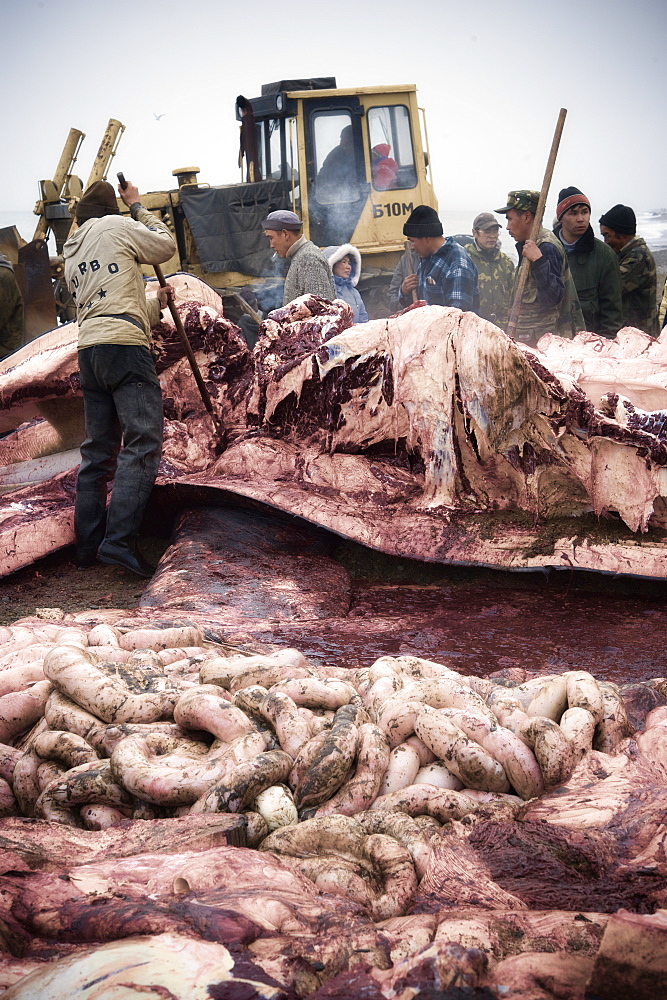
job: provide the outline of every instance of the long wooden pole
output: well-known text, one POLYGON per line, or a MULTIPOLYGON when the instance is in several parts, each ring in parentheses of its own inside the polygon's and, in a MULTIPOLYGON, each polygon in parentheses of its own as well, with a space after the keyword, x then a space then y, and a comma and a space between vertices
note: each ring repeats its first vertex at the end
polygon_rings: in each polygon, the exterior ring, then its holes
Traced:
MULTIPOLYGON (((556 127, 540 193, 536 212, 531 230, 530 239, 535 240, 542 225, 543 215, 564 125, 567 110, 561 107, 556 127)), ((514 336, 521 310, 522 299, 529 273, 530 263, 526 258, 522 258, 519 269, 519 275, 513 303, 508 323, 507 332, 510 336, 514 336)))
MULTIPOLYGON (((179 314, 173 299, 168 297, 168 307, 177 331, 206 409, 217 425, 218 421, 208 392, 179 314)), ((152 266, 157 279, 161 287, 166 287, 167 283, 159 265, 153 264, 152 266)), ((127 186, 127 182, 122 172, 117 174, 120 187, 124 190, 127 186)))
MULTIPOLYGON (((189 363, 197 384, 201 396, 207 411, 215 420, 215 415, 210 397, 202 376, 179 314, 171 296, 168 300, 168 307, 180 338, 189 363)), ((161 269, 158 265, 152 265, 157 279, 162 288, 168 285, 161 269)))
MULTIPOLYGON (((415 274, 412 252, 412 247, 410 241, 406 239, 404 245, 408 267, 408 274, 415 274)), ((413 288, 411 294, 413 303, 417 301, 417 290, 413 288)))

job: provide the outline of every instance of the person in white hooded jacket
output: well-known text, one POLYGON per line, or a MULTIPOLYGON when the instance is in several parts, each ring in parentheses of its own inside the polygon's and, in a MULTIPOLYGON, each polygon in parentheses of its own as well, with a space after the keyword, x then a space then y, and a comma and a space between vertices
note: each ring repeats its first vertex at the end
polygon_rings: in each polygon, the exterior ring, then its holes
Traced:
POLYGON ((76 207, 76 220, 79 227, 64 245, 65 282, 75 301, 77 310, 79 371, 84 401, 86 438, 81 447, 81 460, 76 487, 75 526, 78 565, 87 567, 96 561, 119 565, 145 578, 154 571, 138 552, 136 545, 143 514, 156 477, 162 449, 163 412, 160 386, 150 350, 150 330, 159 322, 161 309, 165 307, 172 288, 159 290, 157 299, 146 300, 141 264, 160 264, 170 259, 177 248, 169 229, 140 204, 138 189, 130 183, 118 193, 131 211, 131 219, 120 215, 114 190, 107 181, 98 181, 87 190, 76 207), (113 490, 106 510, 107 484, 113 477, 113 490))
POLYGON ((354 314, 354 323, 364 323, 368 321, 368 315, 362 298, 356 287, 361 273, 361 257, 358 249, 349 243, 338 246, 330 246, 323 249, 323 253, 330 263, 333 274, 337 299, 341 299, 350 305, 354 314))

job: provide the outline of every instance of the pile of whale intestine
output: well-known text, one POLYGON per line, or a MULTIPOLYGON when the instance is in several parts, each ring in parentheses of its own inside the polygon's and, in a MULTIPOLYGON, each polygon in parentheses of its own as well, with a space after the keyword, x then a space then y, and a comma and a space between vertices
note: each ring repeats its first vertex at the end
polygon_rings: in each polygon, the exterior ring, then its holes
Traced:
MULTIPOLYGON (((221 978, 241 979, 254 996, 297 997, 322 989, 322 997, 355 995, 350 977, 386 998, 415 996, 403 988, 447 983, 470 989, 510 984, 518 996, 579 996, 585 980, 610 961, 603 933, 625 919, 649 955, 664 949, 664 927, 653 911, 667 903, 664 849, 667 784, 667 706, 654 708, 633 732, 643 710, 629 684, 627 709, 623 690, 580 669, 518 682, 516 667, 489 678, 461 675, 447 665, 411 656, 384 657, 358 670, 308 662, 295 648, 244 656, 208 639, 196 625, 165 628, 90 624, 91 612, 57 622, 30 620, 3 629, 0 665, 0 774, 3 920, 13 936, 2 971, 9 997, 34 996, 43 976, 80 961, 89 979, 100 967, 125 970, 124 952, 109 954, 89 943, 176 932, 185 952, 201 937, 235 947, 236 968, 221 978), (134 828, 187 823, 194 841, 200 824, 222 813, 244 817, 249 848, 170 845, 168 832, 156 851, 127 846, 105 858, 103 841, 82 842, 89 857, 63 846, 54 830, 101 838, 117 829, 130 841, 134 828), (181 907, 188 901, 227 914, 224 929, 206 928, 181 907), (540 985, 546 961, 558 964, 557 994, 540 985), (249 883, 242 901, 228 870, 249 883), (507 871, 508 844, 523 840, 507 871), (67 941, 78 946, 52 966, 67 941), (284 872, 299 880, 286 892, 284 872), (203 891, 216 889, 222 896, 213 903, 203 891), (106 907, 91 917, 91 901, 106 907), (335 934, 337 947, 320 939, 335 934), (36 843, 44 860, 35 865, 36 843)), ((667 696, 667 680, 652 682, 667 696)))
MULTIPOLYGON (((300 652, 291 648, 267 655, 227 657, 209 646, 195 627, 120 631, 102 623, 85 632, 69 626, 8 627, 1 673, 0 735, 5 749, 30 726, 35 726, 20 751, 6 752, 3 813, 28 815, 98 830, 138 813, 148 819, 154 806, 160 815, 243 810, 254 804, 269 826, 252 816, 252 840, 260 841, 274 827, 296 823, 300 813, 355 815, 371 807, 432 816, 438 820, 461 819, 481 800, 511 808, 567 781, 582 756, 593 747, 610 754, 631 731, 620 690, 613 684, 600 684, 585 670, 537 678, 516 686, 463 675, 445 665, 408 656, 379 658, 371 667, 354 670, 309 664, 300 652), (273 803, 259 794, 281 782, 290 787, 273 803), (41 761, 53 762, 40 776, 41 761), (75 767, 71 782, 64 772, 75 767)), ((393 917, 402 911, 402 899, 384 902, 393 917)))
MULTIPOLYGON (((443 961, 452 983, 476 987, 506 984, 535 991, 545 956, 572 956, 578 984, 593 971, 606 926, 618 905, 647 914, 667 902, 667 875, 663 855, 667 785, 667 706, 652 709, 637 735, 628 718, 622 690, 581 670, 516 683, 512 667, 493 679, 462 675, 446 665, 410 656, 385 657, 360 670, 310 663, 295 649, 243 656, 207 639, 198 627, 133 628, 31 620, 4 629, 0 673, 2 814, 37 817, 27 835, 48 844, 51 824, 106 832, 165 821, 196 823, 221 812, 245 817, 248 845, 272 857, 243 914, 256 922, 244 939, 254 941, 252 984, 262 968, 278 991, 247 996, 299 996, 354 970, 360 933, 378 997, 402 996, 400 984, 441 982, 443 961), (561 835, 557 851, 597 864, 592 889, 575 886, 526 891, 532 862, 524 858, 513 892, 491 876, 480 838, 489 836, 495 852, 500 830, 532 835, 538 856, 553 833, 561 835), (295 956, 311 954, 301 939, 313 920, 294 921, 294 900, 284 896, 273 866, 306 880, 331 921, 345 914, 340 949, 306 971, 294 969, 295 956), (529 911, 551 911, 553 941, 538 943, 529 911), (497 921, 523 927, 521 945, 502 943, 497 921), (449 927, 452 906, 477 913, 464 927, 449 927), (585 942, 572 936, 583 913, 589 924, 585 942), (440 937, 450 951, 432 950, 440 937)), ((84 943, 174 929, 124 913, 124 922, 82 933, 77 902, 125 900, 128 881, 148 906, 141 869, 163 863, 171 876, 157 895, 160 901, 225 883, 224 869, 197 883, 198 866, 208 857, 162 847, 169 857, 137 853, 135 861, 77 865, 76 851, 58 865, 75 889, 55 892, 52 879, 40 884, 41 903, 24 902, 27 871, 16 873, 16 853, 2 880, 5 918, 33 940, 27 956, 5 963, 9 983, 18 972, 42 973, 44 938, 63 937, 63 923, 73 922, 64 939, 84 943), (109 872, 131 863, 117 886, 109 872)), ((656 918, 635 916, 644 935, 656 918)), ((27 997, 41 980, 26 978, 27 997)), ((179 932, 200 937, 188 922, 179 932)))
MULTIPOLYGON (((639 940, 649 958, 665 950, 661 908, 667 904, 664 807, 667 777, 667 681, 657 678, 644 687, 652 699, 596 680, 583 669, 543 678, 510 669, 491 679, 459 675, 451 666, 407 656, 386 657, 357 670, 307 661, 294 649, 243 657, 209 638, 203 623, 164 628, 160 609, 135 616, 89 612, 56 622, 28 619, 0 633, 0 714, 4 949, 1 977, 11 998, 41 995, 45 977, 70 968, 127 984, 128 959, 119 939, 153 949, 173 995, 196 997, 203 978, 243 983, 244 996, 412 998, 416 990, 451 986, 478 996, 580 996, 588 979, 604 997, 600 977, 639 940), (243 816, 249 849, 226 845, 219 816, 243 816), (193 983, 179 980, 189 965, 200 970, 193 983)), ((307 297, 268 319, 252 355, 205 285, 179 277, 177 299, 226 437, 222 440, 203 408, 169 322, 158 329, 155 346, 165 402, 165 446, 159 481, 245 490, 248 483, 284 491, 294 512, 356 537, 349 511, 358 503, 380 549, 431 558, 435 519, 421 533, 414 511, 445 521, 451 512, 516 506, 547 519, 560 511, 615 511, 634 532, 662 524, 664 446, 659 412, 667 399, 662 343, 628 330, 610 344, 585 333, 570 343, 546 337, 539 352, 528 352, 476 317, 437 307, 414 308, 394 319, 352 327, 348 306, 307 297), (605 397, 596 409, 579 386, 605 397)), ((43 551, 71 542, 71 453, 57 454, 66 436, 63 402, 78 394, 74 328, 47 335, 43 350, 26 350, 0 373, 1 430, 15 429, 0 444, 7 465, 44 463, 40 482, 12 493, 2 515, 13 545, 6 567, 25 564, 17 538, 43 539, 46 508, 58 523, 43 551)))

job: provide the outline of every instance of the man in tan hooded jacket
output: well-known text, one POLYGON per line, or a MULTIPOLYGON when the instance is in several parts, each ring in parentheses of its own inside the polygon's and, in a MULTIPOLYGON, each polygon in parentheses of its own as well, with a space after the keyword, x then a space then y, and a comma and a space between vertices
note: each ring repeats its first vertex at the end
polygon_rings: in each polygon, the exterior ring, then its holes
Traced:
POLYGON ((146 300, 141 264, 160 264, 170 259, 177 247, 167 227, 140 204, 138 188, 130 184, 119 191, 133 218, 121 217, 112 185, 100 180, 87 190, 77 206, 76 219, 79 227, 64 245, 65 280, 77 307, 79 367, 85 412, 86 438, 81 447, 82 459, 77 478, 75 518, 78 563, 86 567, 96 560, 125 567, 140 576, 151 576, 153 571, 138 553, 136 543, 144 510, 154 483, 161 454, 163 414, 161 392, 150 347, 150 328, 158 323, 170 291, 160 288, 157 299, 146 300), (106 512, 107 483, 113 478, 112 496, 106 512))

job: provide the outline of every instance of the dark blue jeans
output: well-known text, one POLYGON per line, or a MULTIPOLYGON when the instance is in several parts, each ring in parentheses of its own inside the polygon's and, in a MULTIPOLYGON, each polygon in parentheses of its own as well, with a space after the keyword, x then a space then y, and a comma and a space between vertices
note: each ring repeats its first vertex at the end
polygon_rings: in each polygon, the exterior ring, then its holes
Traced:
POLYGON ((146 347, 127 345, 97 345, 78 351, 80 375, 84 401, 86 438, 81 447, 82 459, 77 478, 75 524, 79 556, 93 556, 102 541, 134 550, 144 510, 156 477, 162 449, 163 414, 161 392, 152 356, 146 347), (106 485, 113 478, 112 496, 105 519, 106 485))

